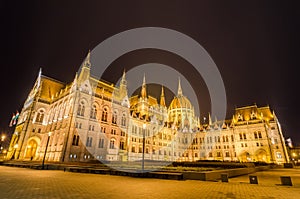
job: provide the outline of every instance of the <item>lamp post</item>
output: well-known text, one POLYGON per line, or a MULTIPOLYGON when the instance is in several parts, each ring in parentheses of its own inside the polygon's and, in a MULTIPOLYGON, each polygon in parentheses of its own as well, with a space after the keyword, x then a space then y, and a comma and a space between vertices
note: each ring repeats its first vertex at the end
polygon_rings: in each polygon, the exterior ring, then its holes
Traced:
POLYGON ((3 146, 2 146, 4 142, 6 136, 4 135, 1 136, 0 148, 0 152, 2 152, 3 146))
POLYGON ((143 143, 142 148, 142 172, 144 172, 144 160, 145 146, 145 137, 146 123, 143 123, 143 141, 142 145, 143 143))
POLYGON ((51 134, 51 132, 48 133, 48 134, 46 146, 43 159, 42 164, 42 168, 44 171, 44 164, 46 155, 49 142, 51 134))

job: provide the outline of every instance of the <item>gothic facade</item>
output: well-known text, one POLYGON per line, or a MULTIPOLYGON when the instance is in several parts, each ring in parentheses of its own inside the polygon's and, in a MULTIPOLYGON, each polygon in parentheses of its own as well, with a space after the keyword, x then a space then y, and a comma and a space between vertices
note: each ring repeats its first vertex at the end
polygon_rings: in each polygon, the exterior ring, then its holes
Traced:
POLYGON ((239 161, 246 162, 259 161, 280 164, 288 162, 288 156, 282 131, 276 115, 269 106, 263 107, 251 106, 236 108, 234 114, 231 119, 220 121, 208 118, 207 122, 202 124, 196 115, 193 106, 182 90, 179 80, 177 94, 167 108, 163 86, 159 98, 150 96, 147 91, 146 78, 144 77, 140 94, 128 98, 126 76, 125 71, 122 77, 119 86, 94 78, 90 73, 91 64, 89 54, 81 65, 81 70, 70 84, 66 84, 43 75, 40 71, 36 81, 23 107, 11 141, 7 157, 11 159, 24 160, 42 160, 60 162, 87 162, 92 160, 109 161, 136 161, 141 159, 163 161, 189 161, 206 160, 239 161))

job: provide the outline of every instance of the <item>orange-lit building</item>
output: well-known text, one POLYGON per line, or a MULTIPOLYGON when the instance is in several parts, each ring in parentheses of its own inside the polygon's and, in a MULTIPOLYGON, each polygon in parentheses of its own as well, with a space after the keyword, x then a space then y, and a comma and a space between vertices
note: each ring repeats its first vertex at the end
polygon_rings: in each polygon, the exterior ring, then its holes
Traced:
POLYGON ((254 105, 237 108, 232 118, 224 121, 212 120, 210 115, 206 124, 200 124, 199 117, 195 115, 194 107, 181 89, 180 80, 178 84, 178 92, 168 107, 166 104, 163 86, 159 97, 150 96, 147 91, 146 79, 144 76, 140 94, 129 97, 127 91, 126 75, 124 72, 119 86, 94 78, 90 73, 90 59, 89 54, 81 65, 81 70, 70 84, 66 84, 43 75, 40 71, 36 81, 23 107, 11 141, 7 157, 8 159, 29 160, 43 160, 44 156, 46 161, 66 162, 75 161, 87 162, 91 160, 114 161, 132 161, 141 160, 142 156, 145 160, 176 161, 216 160, 227 161, 240 161, 247 162, 258 161, 281 164, 289 161, 284 139, 280 125, 276 116, 269 106, 261 107, 254 105))

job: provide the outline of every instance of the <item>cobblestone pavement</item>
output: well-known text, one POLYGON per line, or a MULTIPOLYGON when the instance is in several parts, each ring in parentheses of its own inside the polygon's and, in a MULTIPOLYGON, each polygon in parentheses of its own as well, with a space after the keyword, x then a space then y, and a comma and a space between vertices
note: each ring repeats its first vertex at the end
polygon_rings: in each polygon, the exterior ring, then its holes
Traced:
POLYGON ((91 198, 95 199, 102 198, 106 199, 121 198, 133 199, 136 198, 154 198, 158 199, 163 198, 165 199, 170 198, 230 198, 260 198, 265 199, 270 198, 293 199, 300 198, 300 188, 293 186, 279 186, 274 184, 258 184, 240 183, 238 178, 230 178, 228 183, 224 182, 213 182, 190 180, 181 181, 175 180, 133 178, 133 177, 118 176, 65 172, 58 170, 37 170, 22 168, 0 166, 0 199, 13 198, 29 198, 34 199, 39 198, 46 199, 67 198, 86 199, 91 198))

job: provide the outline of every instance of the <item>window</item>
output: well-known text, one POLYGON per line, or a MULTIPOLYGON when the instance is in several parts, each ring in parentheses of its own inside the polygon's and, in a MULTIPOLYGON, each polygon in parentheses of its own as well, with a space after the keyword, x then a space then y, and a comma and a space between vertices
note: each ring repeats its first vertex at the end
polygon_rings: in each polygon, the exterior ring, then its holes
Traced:
POLYGON ((139 146, 139 153, 140 153, 144 152, 142 150, 142 146, 139 146))
POLYGON ((115 141, 116 140, 112 139, 110 141, 110 147, 108 148, 113 149, 115 148, 115 141))
POLYGON ((97 114, 97 110, 96 105, 93 105, 91 109, 90 116, 91 119, 96 119, 97 114))
POLYGON ((125 148, 125 143, 122 139, 122 141, 120 141, 120 144, 119 149, 124 150, 125 148))
POLYGON ((241 133, 239 135, 241 141, 243 138, 243 137, 241 133))
POLYGON ((209 152, 209 157, 213 157, 212 152, 209 152))
POLYGON ((243 133, 243 138, 246 139, 247 139, 246 135, 247 134, 243 133))
POLYGON ((73 135, 72 145, 74 146, 78 146, 79 140, 79 135, 73 135))
POLYGON ((104 148, 104 139, 100 138, 98 144, 98 148, 104 148))
POLYGON ((277 159, 281 159, 282 157, 282 156, 281 152, 276 152, 276 155, 277 159))
POLYGON ((258 133, 258 137, 261 138, 262 138, 262 135, 260 131, 258 133))
POLYGON ((101 127, 101 131, 102 133, 106 133, 106 128, 105 127, 101 127))
POLYGON ((108 116, 107 108, 104 108, 102 112, 102 115, 101 120, 105 122, 107 122, 107 118, 108 116))
POLYGON ((126 126, 126 114, 124 112, 121 119, 121 124, 122 126, 126 126))
POLYGON ((256 146, 259 146, 259 143, 256 143, 256 146))
POLYGON ((230 155, 228 151, 225 152, 225 157, 230 157, 230 155))
POLYGON ((132 152, 136 153, 135 152, 135 146, 132 146, 132 152))
POLYGON ((42 123, 44 119, 44 111, 43 110, 39 110, 37 114, 36 119, 35 121, 39 123, 42 123))
POLYGON ((229 142, 228 136, 226 135, 225 141, 228 142, 229 142))
POLYGON ((221 152, 218 151, 217 153, 217 157, 221 157, 221 152))
POLYGON ((84 103, 82 100, 78 106, 77 115, 80 116, 84 116, 85 106, 84 107, 84 103))
POLYGON ((91 147, 92 145, 92 137, 87 137, 86 145, 87 147, 91 147))
POLYGON ((254 132, 254 138, 257 139, 258 137, 258 136, 257 132, 254 132))
POLYGON ((233 143, 234 139, 234 136, 232 134, 231 136, 231 140, 233 143))
POLYGON ((111 129, 111 133, 112 135, 116 135, 116 129, 111 129))
POLYGON ((112 122, 113 124, 117 124, 117 113, 115 110, 112 116, 112 122))
POLYGON ((121 131, 121 136, 125 137, 123 136, 125 136, 125 132, 123 131, 121 131))

